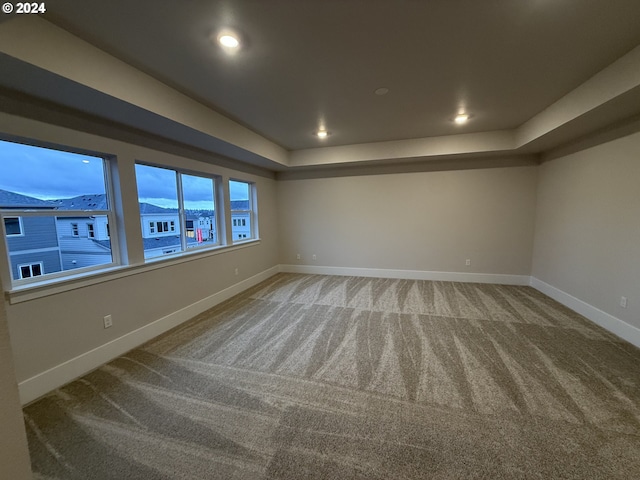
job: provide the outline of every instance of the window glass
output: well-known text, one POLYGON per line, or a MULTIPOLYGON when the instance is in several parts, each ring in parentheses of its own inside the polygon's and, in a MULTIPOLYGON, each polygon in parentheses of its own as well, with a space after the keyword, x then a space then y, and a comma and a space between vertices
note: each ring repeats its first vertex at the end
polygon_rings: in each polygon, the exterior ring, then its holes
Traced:
POLYGON ((0 176, 0 188, 9 194, 5 194, 4 203, 27 207, 31 204, 35 207, 42 207, 42 201, 48 201, 59 210, 107 210, 106 197, 104 159, 96 157, 4 141, 0 141, 0 161, 2 174, 0 176), (11 193, 17 194, 10 198, 11 193))
POLYGON ((6 234, 7 236, 16 235, 21 235, 22 231, 20 219, 17 217, 5 217, 4 220, 6 234))
POLYGON ((254 238, 253 223, 252 194, 253 186, 251 183, 235 180, 229 180, 230 201, 232 224, 232 237, 234 241, 254 238))
POLYGON ((209 244, 214 244, 218 243, 215 216, 215 202, 214 183, 213 179, 204 177, 182 174, 181 177, 184 205, 187 246, 189 248, 209 244))
POLYGON ((147 259, 180 252, 187 249, 217 245, 219 241, 217 232, 215 214, 215 182, 213 178, 183 173, 166 168, 137 164, 136 171, 145 257, 147 259))
POLYGON ((5 141, 0 142, 0 210, 4 223, 7 246, 13 281, 42 275, 57 274, 82 268, 91 268, 115 263, 106 229, 108 217, 111 213, 106 188, 106 162, 103 158, 5 141), (81 222, 82 226, 91 223, 93 227, 93 234, 76 232, 72 226, 81 222), (95 212, 86 216, 86 210, 95 212))
POLYGON ((182 250, 180 232, 170 231, 168 227, 170 221, 176 222, 179 216, 178 207, 178 193, 176 177, 176 172, 168 169, 139 164, 135 168, 142 229, 145 259, 151 258, 182 250))

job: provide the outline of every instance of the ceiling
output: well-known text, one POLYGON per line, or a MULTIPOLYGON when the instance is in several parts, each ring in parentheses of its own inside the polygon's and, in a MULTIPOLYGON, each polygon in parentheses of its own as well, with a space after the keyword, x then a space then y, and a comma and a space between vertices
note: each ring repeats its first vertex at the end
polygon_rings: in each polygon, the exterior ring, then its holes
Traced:
MULTIPOLYGON (((640 2, 636 0, 587 1, 583 0, 311 0, 186 1, 162 0, 82 0, 58 0, 48 3, 45 19, 292 153, 316 148, 309 158, 331 147, 411 140, 476 133, 516 131, 640 44, 640 2), (242 47, 236 55, 228 55, 211 38, 224 28, 232 28, 241 35, 242 47), (472 116, 466 125, 456 125, 452 118, 461 110, 472 116), (321 140, 313 134, 320 127, 326 127, 330 137, 321 140), (382 86, 390 90, 385 96, 373 92, 382 86)), ((554 147, 606 125, 640 113, 638 87, 625 98, 619 95, 528 141, 504 150, 537 152, 554 147)))

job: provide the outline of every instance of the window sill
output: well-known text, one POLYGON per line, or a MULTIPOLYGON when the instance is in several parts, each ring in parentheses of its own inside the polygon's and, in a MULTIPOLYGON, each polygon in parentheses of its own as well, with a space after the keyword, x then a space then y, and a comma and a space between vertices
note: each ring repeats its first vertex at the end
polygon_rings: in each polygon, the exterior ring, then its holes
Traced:
POLYGON ((203 250, 189 251, 174 255, 149 259, 143 264, 111 267, 68 277, 34 283, 13 288, 5 292, 5 297, 12 305, 81 288, 129 276, 143 273, 187 262, 194 261, 207 257, 230 252, 241 249, 259 245, 261 239, 252 239, 241 242, 237 242, 232 245, 221 246, 203 250))

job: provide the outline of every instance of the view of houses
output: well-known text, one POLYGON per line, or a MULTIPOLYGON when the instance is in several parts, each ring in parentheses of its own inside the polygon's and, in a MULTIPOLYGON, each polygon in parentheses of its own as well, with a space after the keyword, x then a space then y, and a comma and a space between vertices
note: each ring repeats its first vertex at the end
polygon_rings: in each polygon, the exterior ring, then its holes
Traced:
MULTIPOLYGON (((107 210, 105 194, 87 195, 55 200, 43 200, 0 189, 0 209, 5 210, 4 225, 12 273, 15 280, 84 267, 109 264, 113 262, 108 217, 100 214, 92 215, 92 211, 103 212, 107 210), (27 210, 36 214, 11 216, 5 212, 13 209, 22 211, 27 210), (82 211, 82 215, 74 216, 64 213, 82 211)), ((165 208, 148 203, 140 202, 140 216, 145 258, 157 257, 208 244, 213 245, 219 243, 215 211, 186 210, 184 227, 181 223, 177 209, 165 208)), ((248 200, 232 200, 231 205, 232 237, 234 241, 251 238, 251 230, 248 200)))

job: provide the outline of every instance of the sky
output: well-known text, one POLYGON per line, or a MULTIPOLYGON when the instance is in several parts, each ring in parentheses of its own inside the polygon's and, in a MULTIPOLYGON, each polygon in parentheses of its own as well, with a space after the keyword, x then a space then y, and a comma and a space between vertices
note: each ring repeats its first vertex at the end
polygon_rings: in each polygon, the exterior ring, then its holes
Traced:
MULTIPOLYGON (((0 189, 9 191, 45 200, 76 197, 80 195, 105 193, 104 180, 104 162, 101 158, 9 142, 0 141, 0 189)), ((166 208, 177 208, 176 177, 172 170, 136 165, 136 176, 138 184, 139 200, 166 208)), ((185 209, 211 209, 213 195, 211 179, 182 174, 185 209)), ((244 200, 248 198, 246 184, 234 182, 230 182, 231 200, 244 200)))
POLYGON ((103 161, 99 158, 30 146, 10 142, 0 141, 0 189, 2 189, 45 200, 61 198, 68 198, 85 194, 96 194, 105 193, 104 186, 103 161))

